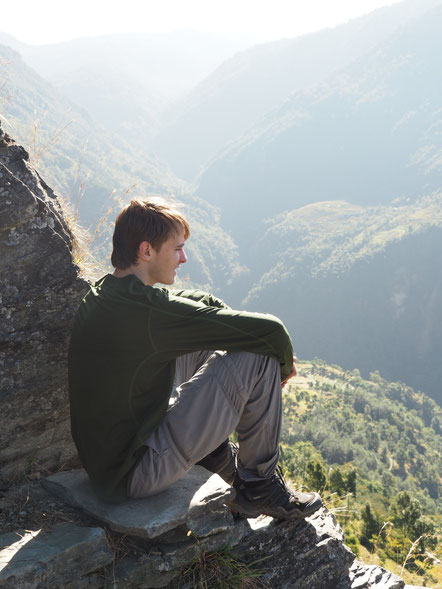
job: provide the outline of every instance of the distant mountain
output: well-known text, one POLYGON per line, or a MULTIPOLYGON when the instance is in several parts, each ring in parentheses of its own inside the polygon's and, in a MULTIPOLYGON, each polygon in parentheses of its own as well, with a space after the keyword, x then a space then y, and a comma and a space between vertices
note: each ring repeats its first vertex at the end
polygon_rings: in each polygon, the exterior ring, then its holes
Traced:
POLYGON ((52 188, 71 204, 71 219, 78 219, 84 227, 91 227, 91 240, 88 245, 94 255, 103 259, 110 254, 109 240, 116 211, 133 196, 152 194, 168 196, 173 194, 187 205, 194 230, 188 249, 193 253, 185 271, 194 285, 210 289, 231 279, 240 269, 236 247, 232 240, 219 226, 219 215, 212 207, 191 195, 185 182, 175 177, 166 165, 155 157, 137 149, 120 130, 119 134, 104 130, 87 113, 72 102, 24 63, 19 54, 9 48, 0 45, 0 115, 4 129, 29 151, 32 162, 52 188))
MULTIPOLYGON (((198 191, 174 175, 165 163, 146 149, 147 127, 154 127, 158 120, 155 108, 151 110, 140 87, 131 94, 136 76, 129 68, 120 78, 126 88, 114 84, 112 66, 94 70, 89 81, 84 77, 88 67, 75 77, 59 72, 59 82, 70 98, 33 72, 13 50, 0 48, 0 109, 5 129, 27 147, 42 174, 60 193, 68 196, 75 211, 79 202, 82 223, 95 226, 104 218, 106 238, 116 209, 132 195, 174 193, 185 205, 194 232, 187 248, 191 259, 182 270, 190 284, 211 290, 234 307, 271 312, 281 317, 292 333, 298 355, 304 359, 318 356, 349 369, 359 368, 364 375, 377 368, 388 379, 400 380, 428 393, 441 404, 442 364, 442 274, 439 255, 442 245, 442 198, 440 178, 442 163, 442 92, 441 43, 442 4, 420 18, 414 18, 415 2, 401 4, 410 8, 406 24, 391 35, 391 18, 381 32, 382 14, 391 15, 388 8, 372 15, 383 39, 376 47, 362 51, 369 28, 357 28, 352 22, 352 36, 342 35, 343 47, 356 47, 359 57, 338 71, 332 69, 345 58, 333 31, 324 32, 334 53, 322 70, 322 59, 315 57, 321 82, 307 82, 281 105, 279 98, 285 91, 281 85, 273 98, 279 105, 215 158, 201 176, 198 191), (85 110, 77 106, 77 91, 89 100, 89 110, 101 110, 95 114, 106 130, 85 110), (133 120, 118 117, 112 126, 112 113, 124 110, 126 100, 132 105, 133 120)), ((295 69, 309 77, 310 53, 306 53, 295 69)), ((261 101, 266 78, 250 77, 261 82, 255 87, 256 101, 261 101)), ((264 72, 272 72, 264 45, 261 54, 264 72)), ((193 153, 190 130, 184 151, 193 153)), ((272 44, 278 51, 293 41, 272 44)), ((228 88, 229 67, 223 71, 228 88)), ((213 128, 207 119, 207 138, 213 128)))
POLYGON ((232 302, 253 310, 272 312, 283 319, 293 337, 297 354, 303 359, 320 357, 349 369, 358 368, 366 376, 376 368, 388 380, 400 380, 431 395, 438 403, 442 405, 442 336, 442 277, 441 262, 442 240, 442 191, 409 205, 367 208, 343 202, 327 202, 308 205, 270 223, 267 231, 251 248, 249 277, 261 276, 254 284, 243 282, 236 285, 235 293, 248 291, 245 300, 232 302))
POLYGON ((191 30, 164 34, 149 34, 135 33, 76 39, 69 42, 38 46, 25 44, 4 33, 0 33, 0 42, 18 51, 28 65, 89 113, 95 120, 114 132, 116 125, 133 143, 142 148, 147 148, 152 137, 158 128, 158 116, 169 102, 182 96, 223 61, 251 44, 250 39, 238 37, 219 37, 206 33, 191 30))
POLYGON ((100 126, 119 134, 138 147, 148 151, 153 137, 157 130, 159 125, 158 104, 162 102, 160 96, 148 91, 137 79, 113 68, 109 65, 88 65, 66 72, 61 72, 51 78, 53 85, 64 95, 72 101, 85 109, 100 126))
POLYGON ((70 195, 74 203, 81 198, 80 209, 80 219, 87 225, 95 221, 102 205, 113 201, 112 194, 114 189, 120 196, 138 182, 140 189, 161 193, 170 192, 185 186, 170 171, 166 165, 153 156, 141 155, 123 138, 106 131, 94 122, 92 118, 24 63, 17 52, 0 45, 0 72, 3 95, 0 112, 6 119, 5 130, 26 147, 40 170, 58 193, 66 197, 70 195), (83 187, 87 190, 87 198, 82 198, 83 187))
POLYGON ((378 47, 320 84, 296 93, 211 163, 201 176, 198 192, 204 198, 221 207, 226 227, 236 235, 249 234, 262 218, 277 213, 317 201, 341 199, 357 203, 387 203, 398 197, 425 195, 439 188, 442 166, 442 4, 420 18, 412 20, 378 47))
POLYGON ((295 92, 315 86, 371 50, 393 34, 396 29, 440 2, 440 0, 409 0, 373 12, 367 15, 331 29, 325 29, 313 34, 260 45, 238 54, 224 63, 212 74, 195 87, 187 97, 177 102, 162 118, 163 124, 154 143, 157 154, 168 162, 177 175, 192 181, 197 174, 217 152, 246 132, 267 113, 276 108, 295 92))

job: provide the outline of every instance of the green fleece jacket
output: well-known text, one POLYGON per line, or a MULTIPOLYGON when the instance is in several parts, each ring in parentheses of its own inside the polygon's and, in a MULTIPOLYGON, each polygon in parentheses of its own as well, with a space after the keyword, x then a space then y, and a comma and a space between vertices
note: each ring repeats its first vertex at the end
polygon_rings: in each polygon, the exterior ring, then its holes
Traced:
POLYGON ((144 451, 144 442, 164 418, 173 386, 176 358, 181 355, 200 350, 248 351, 276 357, 280 361, 282 381, 292 368, 293 354, 291 340, 282 322, 273 315, 233 311, 218 299, 200 291, 173 291, 144 285, 134 274, 120 278, 108 274, 93 286, 80 305, 73 328, 69 349, 69 380, 72 434, 83 465, 89 475, 96 492, 104 500, 118 502, 126 499, 128 479, 134 467, 144 451))

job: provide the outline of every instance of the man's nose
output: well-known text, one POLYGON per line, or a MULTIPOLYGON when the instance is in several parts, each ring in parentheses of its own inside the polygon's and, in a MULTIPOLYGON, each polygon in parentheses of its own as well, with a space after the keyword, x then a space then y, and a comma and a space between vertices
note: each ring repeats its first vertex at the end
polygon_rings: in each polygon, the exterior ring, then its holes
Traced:
POLYGON ((184 250, 181 251, 180 263, 184 263, 187 262, 187 258, 186 254, 184 250))

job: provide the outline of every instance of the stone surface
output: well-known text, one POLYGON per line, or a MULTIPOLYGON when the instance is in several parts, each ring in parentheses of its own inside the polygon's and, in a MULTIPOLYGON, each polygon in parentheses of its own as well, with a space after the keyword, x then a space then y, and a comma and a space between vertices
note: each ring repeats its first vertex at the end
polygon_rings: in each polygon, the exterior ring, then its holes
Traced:
POLYGON ((107 544, 104 529, 81 527, 67 523, 55 525, 51 532, 30 531, 21 531, 0 536, 0 589, 15 589, 22 587, 28 589, 36 588, 41 589, 45 588, 52 589, 70 582, 74 583, 89 573, 102 567, 113 561, 113 554, 107 544))
POLYGON ((116 589, 148 589, 168 586, 172 580, 180 578, 183 567, 189 566, 196 558, 204 552, 211 552, 216 551, 227 545, 235 546, 252 530, 246 520, 239 520, 232 524, 228 530, 198 540, 193 537, 185 543, 181 543, 174 546, 166 546, 159 544, 148 553, 139 557, 131 555, 117 564, 115 571, 116 589))
POLYGON ((77 277, 77 270, 72 261, 72 235, 64 219, 58 199, 28 162, 28 154, 7 135, 0 127, 0 413, 2 417, 0 424, 0 470, 8 479, 29 469, 33 462, 50 469, 57 469, 61 464, 75 461, 76 453, 70 436, 67 385, 67 346, 73 314, 87 287, 85 282, 77 277))
POLYGON ((343 578, 337 589, 404 589, 405 584, 401 578, 379 566, 375 565, 365 565, 362 561, 355 560, 349 570, 348 577, 343 578))
POLYGON ((95 494, 85 471, 81 470, 58 473, 44 480, 43 484, 47 490, 65 500, 68 504, 81 509, 88 514, 110 526, 113 530, 134 536, 149 539, 156 538, 184 525, 186 531, 191 530, 196 536, 206 536, 228 530, 233 521, 230 513, 223 505, 235 492, 217 475, 213 475, 201 467, 195 466, 186 476, 160 494, 140 500, 131 500, 119 505, 112 505, 100 501, 95 494))
POLYGON ((43 481, 45 488, 71 505, 79 508, 108 525, 116 531, 141 538, 146 542, 140 552, 134 551, 117 563, 113 575, 115 582, 114 589, 191 588, 181 576, 182 570, 197 560, 202 553, 217 551, 226 545, 235 546, 235 555, 250 563, 258 562, 256 567, 262 571, 261 579, 269 589, 404 589, 404 583, 399 577, 378 566, 366 565, 356 560, 350 549, 344 544, 344 535, 334 516, 324 508, 305 521, 279 522, 267 517, 250 520, 234 520, 223 504, 233 491, 217 476, 200 467, 194 467, 187 476, 159 495, 142 500, 131 500, 119 506, 105 504, 97 499, 84 471, 61 472, 43 481))
POLYGON ((343 532, 333 516, 326 509, 322 509, 305 521, 283 522, 277 525, 273 522, 257 529, 238 548, 238 553, 250 562, 263 559, 258 566, 265 571, 261 578, 269 588, 280 589, 332 589, 344 575, 348 574, 348 570, 355 557, 343 542, 343 532))

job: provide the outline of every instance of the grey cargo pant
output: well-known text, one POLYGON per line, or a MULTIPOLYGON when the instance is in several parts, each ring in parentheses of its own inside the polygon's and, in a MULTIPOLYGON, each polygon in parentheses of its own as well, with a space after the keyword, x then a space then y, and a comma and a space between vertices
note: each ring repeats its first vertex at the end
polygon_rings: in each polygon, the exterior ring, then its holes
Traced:
POLYGON ((175 382, 178 399, 169 409, 163 421, 145 443, 147 449, 134 471, 128 489, 129 497, 140 498, 159 493, 182 477, 193 465, 215 449, 236 429, 239 443, 238 465, 239 475, 246 480, 254 480, 272 475, 279 458, 279 445, 281 425, 281 387, 279 362, 274 358, 246 352, 205 351, 185 355, 177 358, 175 382))

